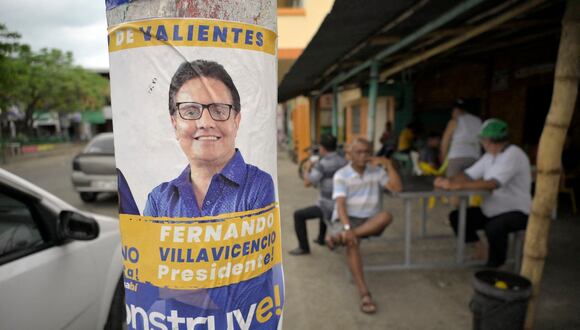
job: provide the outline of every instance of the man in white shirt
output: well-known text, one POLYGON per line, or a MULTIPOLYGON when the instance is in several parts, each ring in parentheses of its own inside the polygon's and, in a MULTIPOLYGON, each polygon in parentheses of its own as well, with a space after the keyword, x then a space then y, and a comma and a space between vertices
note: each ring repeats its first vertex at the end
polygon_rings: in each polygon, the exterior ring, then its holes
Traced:
MULTIPOLYGON (((484 229, 489 242, 487 267, 496 268, 505 263, 508 244, 508 233, 516 231, 525 230, 531 207, 531 168, 529 159, 522 149, 509 143, 507 124, 499 119, 490 119, 483 123, 479 136, 482 145, 486 152, 477 162, 463 172, 457 174, 450 178, 438 178, 435 182, 436 187, 446 189, 476 189, 490 190, 491 194, 485 197, 481 207, 467 209, 466 242, 480 242, 475 230, 484 229)), ((450 220, 454 230, 457 234, 458 220, 458 210, 450 213, 450 220)))
POLYGON ((336 172, 333 179, 333 198, 336 204, 333 214, 333 226, 329 229, 331 233, 327 238, 327 243, 331 248, 336 244, 346 244, 348 264, 361 297, 360 308, 363 313, 374 313, 376 309, 364 278, 363 267, 358 244, 360 238, 369 236, 380 235, 383 231, 392 221, 392 215, 386 211, 381 211, 382 189, 385 188, 394 191, 402 191, 401 180, 391 161, 386 158, 378 157, 372 160, 384 167, 371 164, 372 147, 369 141, 359 137, 352 143, 349 152, 351 162, 336 172))

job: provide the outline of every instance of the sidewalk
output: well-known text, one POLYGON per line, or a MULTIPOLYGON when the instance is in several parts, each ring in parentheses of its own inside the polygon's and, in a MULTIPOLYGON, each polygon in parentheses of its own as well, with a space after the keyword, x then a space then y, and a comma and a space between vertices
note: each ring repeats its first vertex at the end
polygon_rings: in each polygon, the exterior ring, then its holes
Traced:
MULTIPOLYGON (((445 330, 472 328, 472 316, 468 306, 473 290, 470 283, 475 269, 465 268, 438 270, 389 271, 367 273, 366 278, 378 308, 376 315, 365 315, 359 311, 359 299, 357 291, 349 276, 343 251, 334 252, 314 244, 310 245, 312 254, 308 256, 289 256, 288 251, 297 246, 292 219, 293 210, 314 204, 318 191, 303 186, 297 175, 297 166, 281 151, 278 156, 278 178, 281 208, 284 265, 286 289, 286 302, 284 314, 284 329, 438 329, 445 330)), ((544 273, 536 329, 565 329, 580 328, 580 316, 577 312, 580 308, 580 260, 577 256, 580 246, 580 219, 577 215, 552 222, 549 254, 544 273)), ((361 251, 366 262, 389 261, 400 261, 403 257, 403 241, 378 240, 362 243, 361 251)), ((414 245, 413 256, 415 260, 423 258, 454 258, 454 240, 442 239, 414 245)), ((399 200, 385 198, 383 206, 394 214, 395 221, 382 235, 386 238, 403 237, 403 207, 399 200)), ((429 211, 428 233, 452 233, 445 220, 450 208, 439 204, 435 209, 429 211)), ((309 221, 308 230, 310 240, 315 237, 318 229, 318 221, 309 221)), ((418 220, 413 228, 416 232, 420 228, 418 220)), ((413 211, 418 216, 418 203, 413 211)))
POLYGON ((86 142, 77 142, 73 143, 69 142, 67 143, 59 143, 47 145, 40 145, 49 147, 44 147, 36 148, 32 151, 28 152, 15 155, 5 155, 3 160, 3 164, 15 163, 19 162, 32 160, 41 157, 48 157, 67 153, 71 153, 71 152, 75 154, 81 152, 84 147, 86 146, 86 142))

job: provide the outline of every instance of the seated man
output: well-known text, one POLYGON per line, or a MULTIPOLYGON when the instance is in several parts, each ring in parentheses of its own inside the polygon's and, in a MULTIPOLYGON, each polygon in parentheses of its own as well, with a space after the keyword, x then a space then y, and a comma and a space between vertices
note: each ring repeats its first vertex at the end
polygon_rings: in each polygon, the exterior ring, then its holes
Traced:
POLYGON ((419 161, 425 163, 435 170, 439 169, 441 164, 439 160, 439 147, 440 149, 441 138, 439 134, 434 132, 430 132, 428 136, 425 146, 421 148, 420 152, 419 161))
POLYGON ((385 228, 392 222, 392 216, 387 212, 381 210, 382 188, 384 187, 392 191, 402 191, 401 180, 389 158, 377 158, 373 160, 385 167, 370 165, 372 148, 370 143, 367 139, 357 138, 349 149, 350 163, 336 172, 334 179, 333 198, 336 203, 332 218, 334 222, 331 230, 332 234, 327 237, 327 243, 331 249, 336 244, 345 244, 347 249, 347 258, 349 266, 361 297, 361 311, 365 313, 374 313, 377 309, 373 301, 364 278, 363 267, 358 244, 360 238, 373 235, 380 235, 385 228))
POLYGON ((294 225, 299 244, 300 246, 288 252, 292 255, 300 255, 309 254, 310 250, 307 233, 306 220, 319 218, 319 231, 318 238, 314 241, 318 244, 323 245, 327 227, 325 221, 329 221, 334 207, 334 203, 332 199, 333 185, 333 177, 336 171, 346 165, 347 161, 340 155, 336 153, 337 142, 334 136, 326 134, 321 137, 320 146, 320 153, 321 159, 307 168, 303 175, 304 182, 308 186, 313 185, 320 189, 320 193, 317 205, 311 206, 295 211, 294 216, 294 225))
MULTIPOLYGON (((508 234, 515 231, 524 230, 527 224, 528 215, 531 208, 531 178, 530 161, 522 149, 509 143, 507 124, 499 119, 490 119, 483 123, 479 136, 482 145, 486 153, 474 164, 463 172, 457 174, 450 178, 438 178, 434 183, 436 187, 453 190, 458 189, 491 190, 491 195, 485 197, 481 208, 469 208, 467 212, 466 233, 466 242, 478 242, 477 248, 482 249, 476 230, 484 229, 489 243, 487 267, 496 268, 505 263, 508 244, 508 234)), ((450 213, 450 221, 456 234, 458 223, 458 210, 450 213)))

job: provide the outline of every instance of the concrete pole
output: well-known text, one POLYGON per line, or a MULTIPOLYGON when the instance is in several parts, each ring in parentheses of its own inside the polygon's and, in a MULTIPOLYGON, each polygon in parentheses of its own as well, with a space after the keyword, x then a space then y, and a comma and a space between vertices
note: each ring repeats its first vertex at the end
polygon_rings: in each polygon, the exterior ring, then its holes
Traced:
POLYGON ((377 61, 373 61, 370 68, 370 74, 368 104, 367 136, 369 141, 372 143, 374 142, 375 132, 375 124, 377 104, 378 86, 378 70, 379 64, 377 61))

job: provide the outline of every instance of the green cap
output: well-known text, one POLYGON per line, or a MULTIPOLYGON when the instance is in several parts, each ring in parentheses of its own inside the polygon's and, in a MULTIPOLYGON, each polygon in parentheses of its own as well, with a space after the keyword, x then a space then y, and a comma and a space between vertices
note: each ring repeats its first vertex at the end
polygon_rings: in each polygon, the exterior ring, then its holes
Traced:
POLYGON ((483 123, 479 134, 479 138, 500 139, 508 137, 508 127, 507 123, 499 119, 493 118, 487 120, 483 123))

